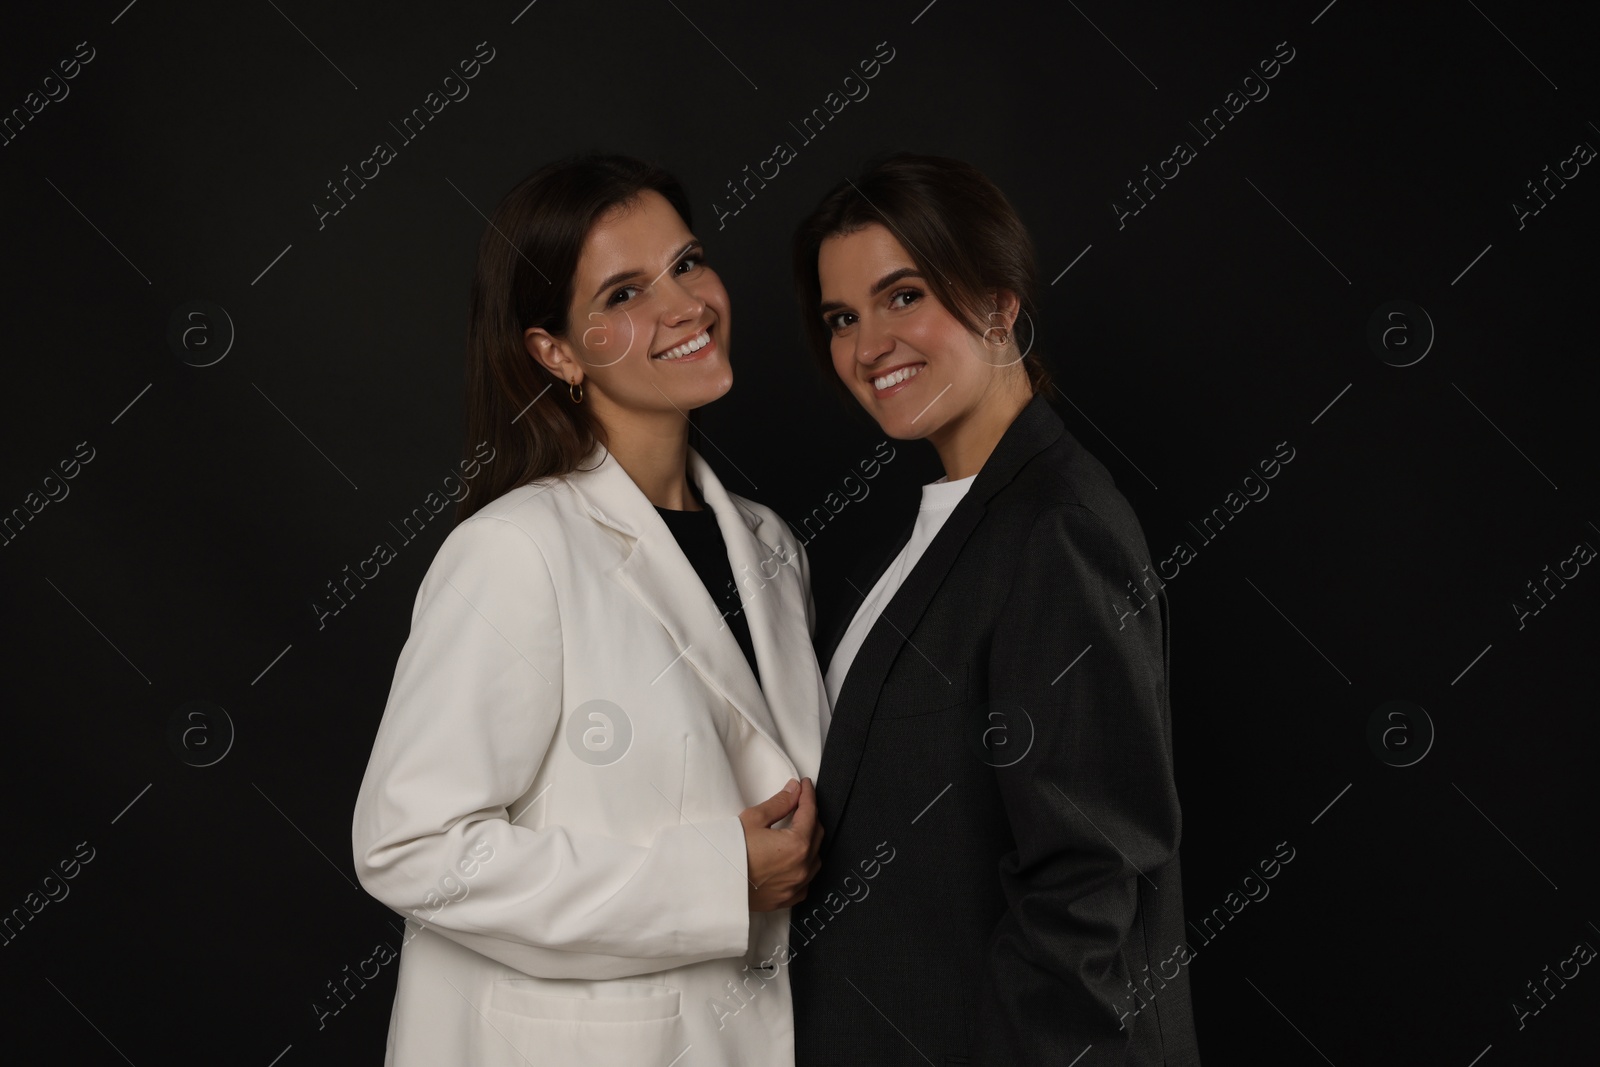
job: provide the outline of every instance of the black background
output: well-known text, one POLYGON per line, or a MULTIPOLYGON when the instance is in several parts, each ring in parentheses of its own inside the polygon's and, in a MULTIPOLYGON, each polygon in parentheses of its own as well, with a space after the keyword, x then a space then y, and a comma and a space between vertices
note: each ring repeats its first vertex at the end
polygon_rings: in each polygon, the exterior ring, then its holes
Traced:
MULTIPOLYGON (((521 176, 556 156, 597 147, 658 159, 683 178, 735 311, 735 391, 705 412, 706 452, 730 488, 796 519, 827 502, 880 436, 835 397, 802 349, 786 260, 789 230, 824 191, 871 155, 900 148, 966 157, 1005 188, 1035 236, 1044 283, 1038 346, 1058 376, 1057 408, 1134 503, 1157 561, 1188 540, 1198 553, 1172 580, 1173 696, 1188 914, 1198 922, 1284 841, 1296 856, 1190 963, 1201 1048, 1208 1063, 1537 1064, 1589 1056, 1600 981, 1587 966, 1520 1028, 1511 1002, 1583 941, 1600 946, 1594 818, 1596 592, 1591 564, 1519 627, 1512 601, 1583 542, 1600 547, 1593 422, 1596 177, 1590 164, 1518 227, 1524 183, 1600 138, 1592 35, 1570 4, 1030 4, 961 0, 773 5, 706 0, 466 4, 112 3, 11 9, 0 38, 0 107, 7 115, 86 39, 95 57, 0 150, 6 355, 0 509, 11 515, 83 441, 95 457, 0 549, 7 636, 5 915, 86 841, 95 858, 0 949, 11 1063, 381 1063, 394 964, 320 1026, 312 1000, 398 933, 398 919, 356 887, 350 853, 350 812, 422 573, 451 521, 447 511, 321 630, 311 603, 452 472, 462 452, 461 367, 468 281, 483 215, 521 176), (1296 456, 1211 544, 1190 530, 1284 440, 1296 456), (882 42, 895 57, 810 144, 790 129, 882 42), (390 129, 486 40, 495 57, 411 144, 390 129), (1295 56, 1210 144, 1190 129, 1282 42, 1295 56), (380 139, 397 144, 397 159, 319 230, 312 204, 380 139), (783 140, 799 154, 744 210, 718 224, 712 203, 783 140), (1185 139, 1198 156, 1121 228, 1111 202, 1185 139), (1415 715, 1389 746, 1414 764, 1390 767, 1367 740, 1373 710, 1393 699, 1426 708, 1434 740, 1415 715), (1388 350, 1368 344, 1368 320, 1395 299, 1424 308, 1401 321, 1388 350), (197 299, 215 310, 185 348, 167 342, 173 316, 197 299), (183 719, 192 700, 213 704, 209 719, 183 719)), ((843 567, 899 521, 938 468, 931 449, 911 442, 809 545, 820 598, 836 598, 843 567)))

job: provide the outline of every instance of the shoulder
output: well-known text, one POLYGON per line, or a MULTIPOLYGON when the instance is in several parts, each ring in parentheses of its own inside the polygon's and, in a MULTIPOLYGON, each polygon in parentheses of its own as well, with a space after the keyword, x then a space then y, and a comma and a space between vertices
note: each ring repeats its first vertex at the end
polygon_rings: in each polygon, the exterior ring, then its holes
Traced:
POLYGON ((1069 535, 1083 543, 1137 559, 1148 558, 1143 530, 1134 509, 1117 486, 1109 470, 1065 428, 1059 437, 1020 468, 1015 478, 990 502, 990 510, 1010 517, 1029 536, 1069 535))
POLYGON ((572 491, 563 479, 552 478, 516 487, 493 499, 453 528, 440 547, 436 560, 464 559, 476 563, 503 561, 509 558, 542 555, 540 544, 549 544, 556 538, 564 515, 573 509, 572 491))

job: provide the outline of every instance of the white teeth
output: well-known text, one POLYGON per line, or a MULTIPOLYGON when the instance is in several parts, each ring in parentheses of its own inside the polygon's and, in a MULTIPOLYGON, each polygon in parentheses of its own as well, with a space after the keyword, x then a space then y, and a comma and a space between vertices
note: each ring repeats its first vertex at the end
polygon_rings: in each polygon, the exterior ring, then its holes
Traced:
POLYGON ((905 367, 880 377, 872 379, 873 388, 881 391, 899 383, 917 374, 922 368, 922 364, 905 367))
POLYGON ((710 342, 709 331, 703 331, 687 341, 668 350, 654 358, 665 360, 677 359, 697 351, 710 342))

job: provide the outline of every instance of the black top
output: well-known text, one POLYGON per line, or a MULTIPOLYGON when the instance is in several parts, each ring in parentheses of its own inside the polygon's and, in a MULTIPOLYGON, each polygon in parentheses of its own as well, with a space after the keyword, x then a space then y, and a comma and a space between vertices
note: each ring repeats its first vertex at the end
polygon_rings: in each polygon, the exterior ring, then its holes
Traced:
POLYGON ((747 621, 743 613, 743 603, 728 560, 726 546, 719 529, 714 512, 708 508, 697 511, 677 511, 656 506, 656 510, 674 536, 684 554, 693 566, 722 616, 737 640, 759 685, 759 671, 747 621))

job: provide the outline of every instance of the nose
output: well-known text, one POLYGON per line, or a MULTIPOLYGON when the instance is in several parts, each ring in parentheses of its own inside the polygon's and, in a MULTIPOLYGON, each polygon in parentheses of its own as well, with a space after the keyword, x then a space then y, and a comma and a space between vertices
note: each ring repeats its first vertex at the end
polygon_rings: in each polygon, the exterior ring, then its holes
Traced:
POLYGON ((876 327, 866 319, 858 320, 856 358, 859 363, 871 365, 894 350, 895 344, 892 334, 884 328, 876 327))
POLYGON ((705 308, 705 301, 697 292, 686 286, 677 278, 669 274, 658 283, 664 285, 663 321, 665 325, 673 326, 695 321, 703 316, 705 308))

